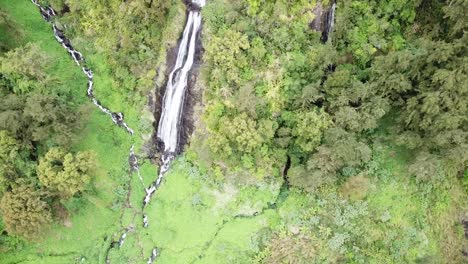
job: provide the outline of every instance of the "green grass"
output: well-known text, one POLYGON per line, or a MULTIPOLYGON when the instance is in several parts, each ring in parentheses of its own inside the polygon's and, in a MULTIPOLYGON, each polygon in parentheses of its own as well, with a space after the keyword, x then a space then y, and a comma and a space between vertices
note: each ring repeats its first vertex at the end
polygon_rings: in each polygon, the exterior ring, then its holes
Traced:
MULTIPOLYGON (((270 225, 269 218, 272 214, 261 213, 256 216, 240 216, 241 213, 256 211, 261 212, 269 203, 273 203, 276 197, 275 192, 260 190, 257 196, 253 195, 251 190, 241 191, 232 187, 231 191, 222 191, 211 189, 197 170, 183 158, 179 158, 165 177, 163 184, 144 211, 149 216, 149 228, 143 228, 141 216, 138 211, 134 223, 135 231, 131 233, 125 245, 119 250, 113 252, 112 259, 120 263, 141 263, 149 257, 153 248, 157 247, 161 253, 157 263, 224 263, 235 256, 234 252, 241 252, 245 255, 255 254, 251 245, 251 238, 262 228, 270 225)), ((141 204, 143 193, 139 188, 142 184, 134 179, 132 187, 132 201, 135 208, 141 204)), ((143 166, 141 171, 156 172, 150 168, 143 166)))
MULTIPOLYGON (((40 240, 32 242, 27 242, 21 251, 9 252, 2 254, 0 263, 15 263, 21 261, 25 263, 74 263, 78 259, 85 258, 87 263, 97 263, 103 261, 104 250, 112 238, 119 235, 121 210, 112 210, 114 201, 118 198, 114 191, 118 187, 127 184, 131 177, 128 173, 128 152, 133 140, 138 145, 142 144, 138 138, 132 138, 122 129, 115 126, 107 115, 102 114, 99 110, 93 107, 86 97, 86 78, 64 49, 54 39, 50 25, 44 21, 36 7, 29 1, 24 0, 18 1, 0 0, 0 9, 8 13, 24 34, 17 41, 17 45, 23 45, 29 42, 37 43, 44 52, 50 56, 53 63, 48 70, 50 75, 59 81, 57 85, 53 85, 48 89, 62 89, 66 87, 70 90, 76 105, 86 104, 93 109, 83 130, 79 132, 77 143, 71 147, 75 150, 92 150, 97 153, 99 168, 93 181, 93 189, 83 196, 83 202, 78 210, 71 214, 69 228, 58 222, 53 224, 46 233, 42 235, 40 240)), ((108 68, 103 58, 85 54, 87 60, 95 72, 95 95, 113 110, 125 112, 128 123, 138 132, 138 106, 133 106, 119 98, 118 87, 112 88, 113 81, 109 73, 112 69, 108 68)))

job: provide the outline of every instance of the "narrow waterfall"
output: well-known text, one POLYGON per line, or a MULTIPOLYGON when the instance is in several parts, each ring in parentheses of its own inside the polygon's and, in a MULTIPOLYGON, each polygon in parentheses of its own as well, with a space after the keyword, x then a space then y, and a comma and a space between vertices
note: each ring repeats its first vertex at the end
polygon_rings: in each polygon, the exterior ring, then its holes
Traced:
POLYGON ((321 39, 324 43, 329 41, 331 39, 331 35, 333 31, 335 18, 336 2, 336 0, 334 0, 332 5, 327 11, 325 15, 325 23, 321 39))
POLYGON ((179 145, 180 133, 180 126, 184 102, 188 81, 189 72, 193 66, 195 55, 197 37, 201 26, 201 17, 200 8, 205 5, 205 0, 192 0, 190 10, 188 14, 187 20, 179 46, 176 61, 173 69, 168 76, 167 82, 157 134, 158 140, 163 143, 163 151, 161 161, 161 166, 159 174, 156 180, 146 190, 146 195, 143 201, 144 206, 148 204, 151 198, 161 183, 162 178, 167 171, 171 162, 177 153, 179 145))
MULTIPOLYGON (((196 53, 196 43, 202 20, 200 10, 205 4, 205 0, 192 0, 188 5, 189 10, 185 27, 179 44, 177 56, 175 64, 167 79, 167 83, 162 106, 161 115, 158 126, 157 134, 157 138, 163 145, 160 170, 157 178, 146 190, 146 195, 143 200, 143 208, 150 202, 151 198, 159 187, 162 181, 163 176, 168 170, 171 162, 175 157, 179 149, 180 133, 180 128, 186 91, 187 90, 189 73, 193 65, 196 53)), ((158 249, 154 247, 146 264, 152 264, 159 254, 158 249)), ((148 227, 149 222, 147 214, 143 214, 143 228, 148 227)))
MULTIPOLYGON (((189 10, 187 20, 179 46, 175 66, 168 77, 157 134, 157 138, 163 143, 163 150, 161 160, 161 166, 159 174, 156 180, 151 184, 149 188, 145 188, 146 194, 143 201, 143 206, 148 204, 152 196, 160 185, 163 177, 169 168, 171 162, 175 157, 178 151, 180 136, 180 126, 183 113, 183 108, 188 81, 189 73, 194 63, 198 33, 201 26, 201 15, 200 10, 205 4, 205 0, 192 0, 188 5, 189 10)), ((81 67, 88 80, 87 87, 87 95, 95 106, 108 115, 115 124, 125 129, 129 134, 133 136, 134 132, 124 121, 124 117, 123 113, 117 112, 113 112, 101 104, 94 95, 93 91, 94 83, 93 79, 94 75, 92 70, 87 65, 84 56, 78 51, 74 49, 69 39, 65 37, 64 32, 58 28, 54 21, 56 14, 55 10, 49 6, 47 7, 42 7, 37 0, 31 0, 32 3, 37 6, 44 20, 51 24, 53 32, 55 38, 69 54, 76 64, 81 67)), ((117 241, 113 241, 107 251, 105 262, 110 264, 109 255, 109 249, 116 247, 120 248, 123 245, 128 233, 132 231, 130 227, 125 228, 117 241)), ((139 179, 143 185, 143 180, 140 174, 138 160, 134 152, 133 144, 130 149, 128 162, 132 171, 137 172, 139 179)), ((157 248, 153 248, 151 255, 147 263, 151 264, 157 257, 159 253, 157 248)), ((148 216, 143 213, 143 227, 147 227, 149 222, 148 216)))

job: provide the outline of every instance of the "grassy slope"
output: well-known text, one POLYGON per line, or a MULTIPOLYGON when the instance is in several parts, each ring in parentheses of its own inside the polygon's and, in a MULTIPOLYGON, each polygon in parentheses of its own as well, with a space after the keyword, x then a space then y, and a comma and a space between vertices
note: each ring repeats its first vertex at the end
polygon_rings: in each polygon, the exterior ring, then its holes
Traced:
MULTIPOLYGON (((121 227, 117 224, 120 217, 120 210, 112 210, 111 207, 116 197, 114 189, 129 179, 127 164, 128 152, 132 140, 129 135, 120 128, 113 125, 109 117, 92 108, 92 112, 84 130, 80 131, 78 141, 73 148, 77 150, 90 149, 97 152, 100 168, 94 181, 95 189, 85 196, 83 205, 71 218, 72 227, 66 227, 60 224, 54 225, 47 234, 43 234, 43 240, 28 244, 21 251, 2 254, 0 263, 14 263, 20 261, 24 263, 74 263, 77 258, 85 257, 91 263, 97 263, 102 257, 105 246, 110 240, 104 241, 104 237, 113 235, 116 230, 121 227)), ((44 22, 37 9, 30 1, 23 0, 19 1, 0 0, 0 8, 9 14, 22 29, 24 35, 20 42, 24 44, 28 42, 38 43, 44 52, 53 58, 54 63, 51 67, 51 75, 62 81, 62 85, 67 85, 74 95, 74 99, 77 104, 90 104, 85 96, 86 90, 86 78, 61 46, 55 41, 49 24, 44 22)), ((88 62, 92 65, 96 75, 95 84, 95 94, 106 101, 112 109, 124 112, 130 125, 136 128, 137 113, 130 108, 124 101, 113 102, 118 97, 113 94, 114 89, 108 89, 112 84, 112 80, 106 72, 110 71, 101 58, 87 56, 88 62)))
MULTIPOLYGON (((182 157, 175 162, 162 187, 146 210, 150 220, 149 229, 144 229, 137 223, 135 232, 120 251, 114 251, 113 259, 119 259, 121 263, 142 263, 149 255, 154 245, 162 251, 157 263, 191 263, 208 264, 231 263, 249 263, 249 258, 255 255, 258 245, 255 238, 257 233, 265 228, 285 230, 294 226, 295 217, 301 214, 300 204, 308 200, 304 195, 295 192, 293 196, 284 196, 285 201, 269 209, 265 209, 276 200, 278 189, 274 188, 262 190, 249 187, 240 190, 227 188, 220 192, 207 185, 202 175, 182 157), (259 212, 258 214, 241 216, 246 212, 259 212)), ((455 197, 450 196, 450 189, 438 188, 439 196, 446 199, 436 201, 445 205, 436 209, 438 217, 431 218, 435 211, 431 204, 431 199, 406 173, 407 160, 409 153, 403 149, 384 146, 374 151, 378 169, 371 175, 371 187, 366 198, 369 213, 364 220, 367 224, 369 233, 376 242, 362 253, 377 263, 412 263, 416 259, 431 256, 441 262, 449 260, 444 257, 443 241, 447 235, 447 230, 441 229, 439 225, 453 225, 453 219, 446 218, 454 207, 455 197), (397 235, 390 245, 386 238, 397 235), (388 220, 381 220, 386 215, 390 216, 388 220)), ((318 200, 313 200, 310 206, 319 208, 318 200)))
MULTIPOLYGON (((119 250, 112 252, 114 259, 119 259, 121 263, 141 263, 148 258, 153 247, 157 247, 162 251, 157 263, 228 263, 228 259, 235 257, 235 251, 254 253, 250 247, 250 238, 263 227, 268 226, 265 216, 243 217, 236 216, 253 208, 258 211, 265 207, 275 199, 275 192, 252 189, 246 192, 238 191, 221 193, 206 185, 202 175, 182 157, 175 162, 164 183, 144 212, 149 216, 149 227, 145 229, 141 227, 141 218, 136 222, 135 231, 125 243, 129 242, 119 250), (257 195, 252 196, 256 191, 257 195), (221 249, 227 246, 226 250, 221 249)), ((134 202, 141 203, 141 196, 137 197, 134 202)))

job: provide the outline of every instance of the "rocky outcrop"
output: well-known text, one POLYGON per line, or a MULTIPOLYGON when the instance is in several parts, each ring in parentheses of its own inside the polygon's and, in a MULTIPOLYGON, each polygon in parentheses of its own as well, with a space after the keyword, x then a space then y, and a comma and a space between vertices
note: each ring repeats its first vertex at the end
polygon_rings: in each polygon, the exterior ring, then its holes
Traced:
POLYGON ((315 16, 314 20, 310 24, 310 28, 316 31, 321 32, 321 38, 322 42, 327 43, 330 38, 331 34, 333 30, 336 6, 336 1, 332 1, 334 2, 328 7, 324 7, 321 3, 317 3, 316 7, 314 8, 313 12, 315 16))

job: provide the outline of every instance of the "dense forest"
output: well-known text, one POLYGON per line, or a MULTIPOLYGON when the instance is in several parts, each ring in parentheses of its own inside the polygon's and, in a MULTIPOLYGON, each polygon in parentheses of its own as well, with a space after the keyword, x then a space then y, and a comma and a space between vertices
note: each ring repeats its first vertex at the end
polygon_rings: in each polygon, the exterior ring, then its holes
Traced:
POLYGON ((204 7, 190 1, 134 0, 41 0, 37 4, 55 9, 53 29, 30 0, 0 1, 0 263, 360 263, 466 263, 468 259, 468 35, 468 0, 352 0, 348 1, 272 0, 208 0, 204 7), (155 137, 164 90, 183 30, 188 10, 200 10, 203 22, 197 46, 196 67, 191 71, 182 125, 195 127, 147 208, 140 203, 161 166, 155 137), (55 24, 85 56, 96 77, 94 94, 105 106, 123 113, 136 134, 131 137, 98 110, 86 96, 86 76, 54 38, 55 24))

